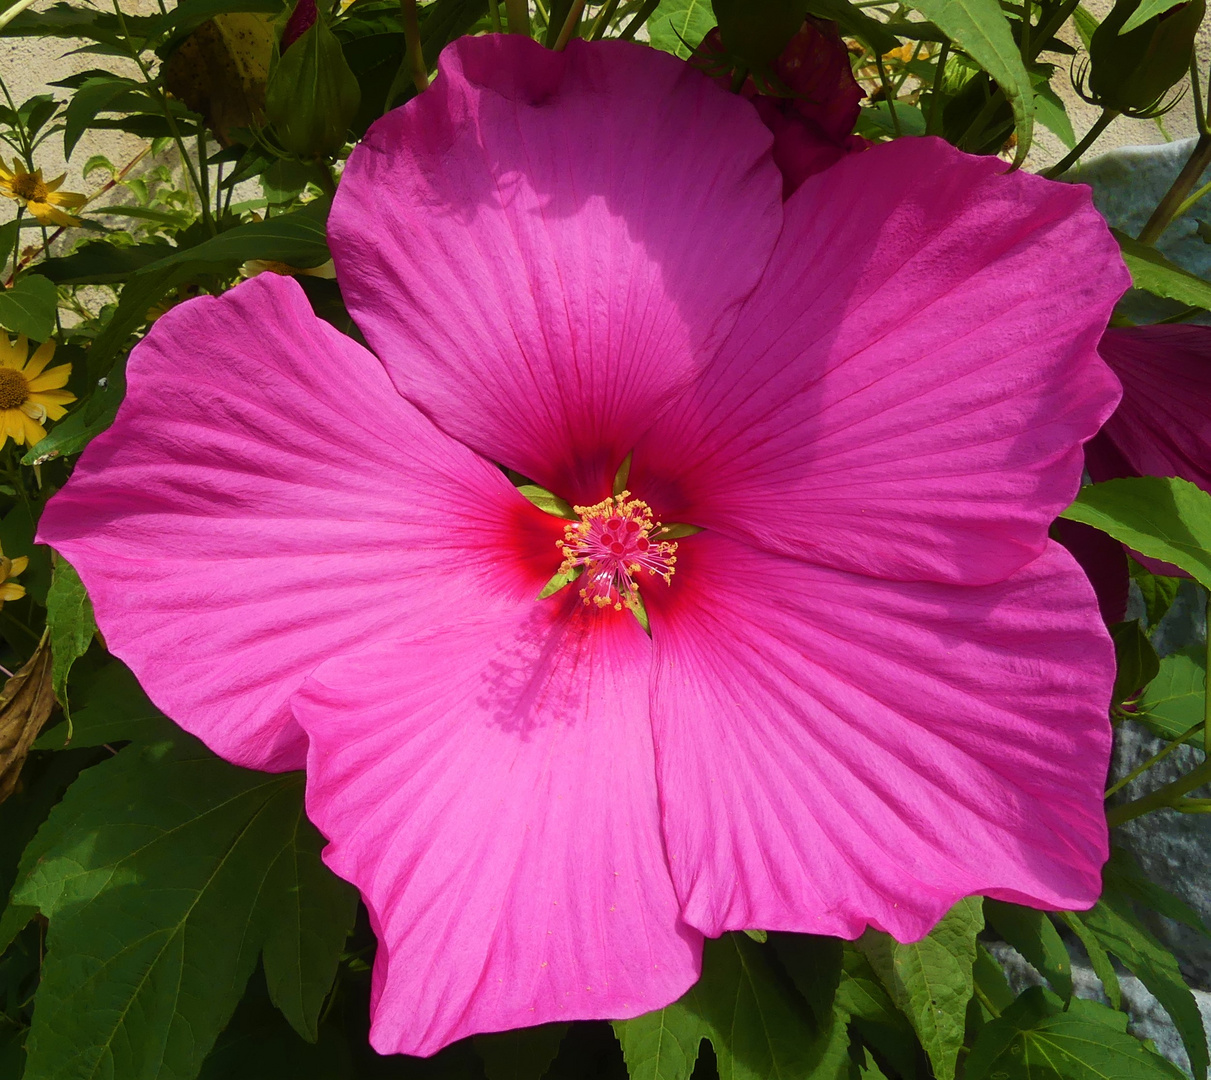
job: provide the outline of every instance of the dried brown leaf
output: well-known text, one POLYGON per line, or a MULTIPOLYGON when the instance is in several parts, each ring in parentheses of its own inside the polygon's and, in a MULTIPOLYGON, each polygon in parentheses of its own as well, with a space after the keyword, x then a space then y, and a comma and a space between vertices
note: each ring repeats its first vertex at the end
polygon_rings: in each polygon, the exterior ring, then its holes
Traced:
POLYGON ((22 767, 31 746, 49 717, 55 704, 52 682, 52 658, 48 637, 46 635, 29 661, 7 680, 0 692, 0 802, 6 800, 16 787, 22 767))

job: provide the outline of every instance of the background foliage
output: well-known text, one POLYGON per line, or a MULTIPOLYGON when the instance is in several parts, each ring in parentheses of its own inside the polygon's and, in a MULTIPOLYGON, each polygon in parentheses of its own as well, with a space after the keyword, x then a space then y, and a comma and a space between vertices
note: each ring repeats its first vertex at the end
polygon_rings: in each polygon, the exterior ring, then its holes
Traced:
MULTIPOLYGON (((766 1080, 1024 1080, 1180 1077, 1178 1069, 1128 1030, 1118 973, 1131 972, 1159 999, 1183 1040, 1195 1080, 1208 1075, 1208 1039, 1176 959, 1147 927, 1157 914, 1207 934, 1196 912, 1146 878, 1123 849, 1107 865, 1104 898, 1088 913, 1045 913, 972 897, 958 904, 925 941, 904 946, 872 930, 856 942, 754 931, 707 942, 703 979, 678 1003, 630 1022, 559 1025, 478 1037, 427 1060, 376 1057, 366 1043, 373 935, 355 894, 320 863, 321 838, 303 815, 301 776, 246 772, 221 761, 159 714, 123 665, 106 653, 76 572, 32 541, 42 505, 65 481, 76 454, 115 417, 129 347, 167 307, 266 268, 297 274, 320 316, 356 335, 335 282, 323 275, 326 211, 348 149, 380 114, 416 94, 446 43, 461 34, 508 28, 555 46, 569 36, 637 38, 686 58, 717 20, 733 19, 776 55, 778 26, 807 13, 837 21, 867 95, 857 130, 871 139, 934 133, 967 150, 1023 161, 1039 123, 1074 151, 1049 172, 1060 177, 1117 114, 1151 118, 1185 91, 1203 124, 1201 77, 1190 51, 1203 0, 1120 0, 1102 27, 1076 0, 751 0, 745 5, 699 0, 430 0, 365 0, 296 17, 278 0, 188 0, 145 16, 71 0, 40 6, 0 1, 0 33, 11 37, 83 39, 95 65, 46 94, 0 106, 0 136, 30 173, 52 139, 70 156, 87 130, 118 129, 146 140, 138 159, 120 166, 95 158, 83 170, 96 185, 76 227, 48 227, 23 211, 0 229, 0 328, 57 344, 56 362, 70 361, 76 403, 39 444, 0 451, 0 542, 7 557, 28 556, 23 596, 0 609, 1 660, 13 673, 0 704, 0 986, 0 1080, 301 1077, 588 1078, 766 1080), (1054 85, 1071 74, 1103 113, 1079 144, 1054 85), (1018 951, 1042 977, 1037 987, 1012 987, 989 946, 998 940, 1018 951), (1075 998, 1070 950, 1086 957, 1101 982, 1102 1001, 1075 998), (1080 55, 1056 35, 1067 25, 1084 44, 1080 55)), ((1140 725, 1173 745, 1211 748, 1204 645, 1158 658, 1151 636, 1177 595, 1179 582, 1132 566, 1145 617, 1113 628, 1120 663, 1113 719, 1120 730, 1140 725)), ((1183 569, 1204 593, 1211 584, 1211 497, 1180 479, 1146 478, 1088 486, 1066 515, 1183 569)), ((1119 236, 1137 287, 1178 302, 1184 318, 1211 310, 1211 284, 1171 264, 1152 246, 1211 160, 1211 136, 1201 134, 1189 166, 1139 237, 1119 236)), ((1136 796, 1135 774, 1111 788, 1109 819, 1115 826, 1149 812, 1205 813, 1206 760, 1170 784, 1136 796)))

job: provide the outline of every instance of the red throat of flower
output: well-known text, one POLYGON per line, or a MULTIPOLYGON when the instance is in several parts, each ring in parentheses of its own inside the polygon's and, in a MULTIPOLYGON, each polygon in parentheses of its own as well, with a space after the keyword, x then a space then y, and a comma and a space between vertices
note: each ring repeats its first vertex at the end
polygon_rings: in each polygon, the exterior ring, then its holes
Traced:
POLYGON ((625 491, 593 506, 574 506, 580 520, 567 526, 564 540, 558 543, 565 556, 561 572, 569 575, 578 567, 584 568, 580 594, 585 602, 621 611, 624 606, 636 611, 640 603, 636 578, 644 571, 649 577, 659 576, 669 583, 674 572, 676 543, 654 539, 662 525, 653 520, 651 508, 643 501, 629 498, 630 492, 625 491))

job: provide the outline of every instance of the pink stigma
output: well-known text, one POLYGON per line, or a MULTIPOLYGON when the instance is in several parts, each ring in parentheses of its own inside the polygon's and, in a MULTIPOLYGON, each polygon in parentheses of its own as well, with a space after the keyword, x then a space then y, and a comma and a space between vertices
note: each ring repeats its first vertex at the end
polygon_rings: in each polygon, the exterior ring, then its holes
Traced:
POLYGON ((611 606, 620 611, 625 606, 635 611, 640 604, 636 578, 642 571, 670 582, 676 560, 676 543, 652 539, 662 526, 652 520, 651 508, 640 500, 629 499, 629 492, 623 492, 591 507, 574 506, 580 520, 567 526, 564 540, 558 543, 565 556, 561 572, 569 575, 578 567, 585 568, 580 593, 586 604, 593 603, 600 607, 611 606))

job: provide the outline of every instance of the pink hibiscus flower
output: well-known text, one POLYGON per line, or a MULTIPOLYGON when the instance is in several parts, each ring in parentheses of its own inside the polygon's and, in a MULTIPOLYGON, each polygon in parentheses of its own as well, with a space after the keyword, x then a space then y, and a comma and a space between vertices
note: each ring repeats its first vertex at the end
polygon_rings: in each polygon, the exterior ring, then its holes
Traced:
POLYGON ((1127 275, 1086 189, 1052 183, 922 138, 875 147, 808 179, 784 206, 768 133, 751 106, 676 59, 626 42, 575 43, 558 55, 519 37, 481 37, 450 46, 431 89, 377 123, 349 161, 329 220, 343 294, 374 354, 315 318, 295 281, 267 275, 168 312, 130 357, 126 403, 45 511, 40 534, 80 570, 108 642, 167 713, 234 763, 275 770, 307 767, 307 812, 328 837, 327 864, 360 887, 377 933, 372 1040, 377 1050, 427 1054, 466 1034, 571 1018, 632 1016, 676 1000, 699 976, 701 936, 749 926, 855 937, 868 926, 919 939, 959 897, 979 893, 1046 907, 1087 907, 1098 893, 1107 840, 1101 793, 1109 751, 1110 646, 1084 575, 1045 530, 1078 487, 1083 448, 1119 397, 1095 346, 1127 275), (516 491, 499 464, 586 508, 574 523, 545 514, 516 491), (575 584, 543 600, 537 596, 565 559, 584 571, 575 584), (671 546, 649 515, 702 528, 671 546), (630 499, 611 499, 614 474, 630 454, 630 499), (637 589, 648 612, 650 636, 624 602, 637 589))

